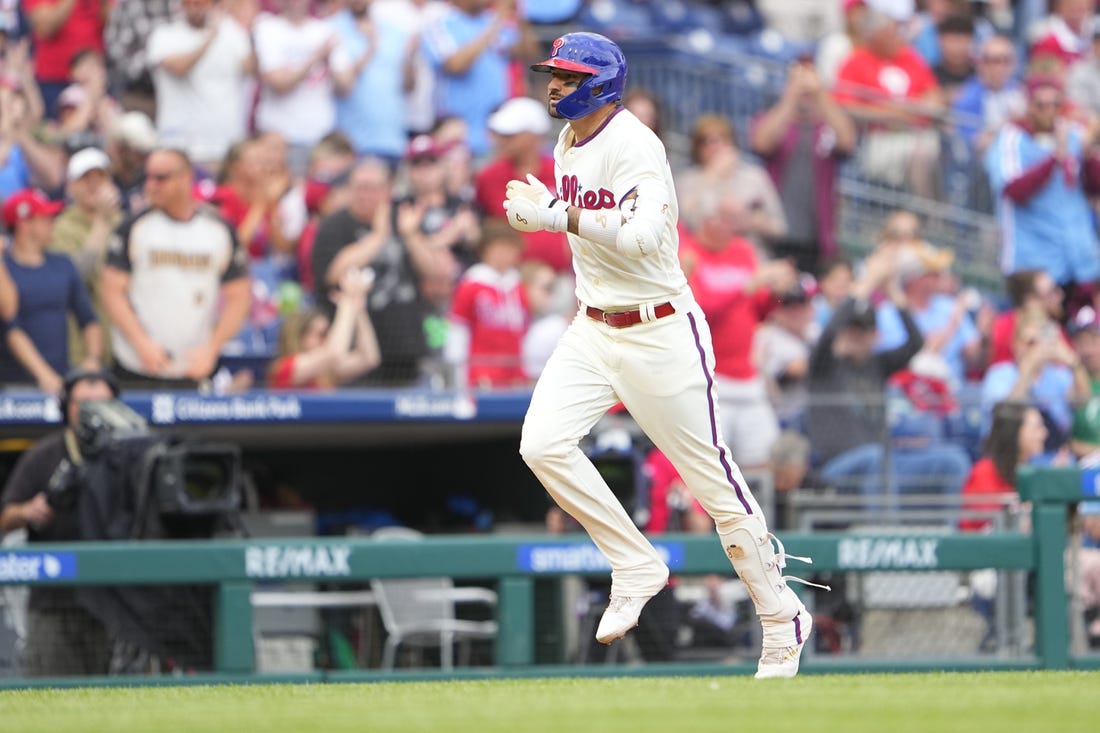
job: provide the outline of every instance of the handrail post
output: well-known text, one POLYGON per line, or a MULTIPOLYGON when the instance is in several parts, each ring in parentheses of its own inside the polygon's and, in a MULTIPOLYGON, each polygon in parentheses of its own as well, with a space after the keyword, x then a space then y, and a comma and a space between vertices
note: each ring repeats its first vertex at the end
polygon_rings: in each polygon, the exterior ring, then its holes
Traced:
POLYGON ((1043 667, 1049 669, 1067 669, 1069 665, 1068 647, 1069 639, 1067 626, 1068 614, 1064 568, 1064 553, 1067 541, 1066 522, 1066 506, 1062 503, 1037 503, 1032 506, 1033 530, 1032 539, 1036 555, 1036 653, 1043 667))
POLYGON ((1069 620, 1069 607, 1066 588, 1064 555, 1067 545, 1067 505, 1083 498, 1081 470, 1075 467, 1055 469, 1020 469, 1018 484, 1021 497, 1032 502, 1032 540, 1035 556, 1036 588, 1035 637, 1036 655, 1042 667, 1049 669, 1068 669, 1070 665, 1068 624, 1069 620))
POLYGON ((523 667, 533 664, 534 634, 534 582, 532 577, 502 577, 499 584, 497 616, 498 620, 498 637, 496 651, 498 665, 503 668, 523 667))
POLYGON ((252 583, 240 581, 228 581, 217 584, 214 620, 214 666, 217 672, 236 674, 250 674, 254 673, 253 624, 251 600, 252 583))

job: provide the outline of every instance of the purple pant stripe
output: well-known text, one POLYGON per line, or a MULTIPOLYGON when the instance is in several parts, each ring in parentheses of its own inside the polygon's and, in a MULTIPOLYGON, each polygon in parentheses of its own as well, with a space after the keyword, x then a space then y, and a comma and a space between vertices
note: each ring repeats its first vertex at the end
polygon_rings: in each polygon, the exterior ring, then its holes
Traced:
POLYGON ((689 312, 687 316, 691 326, 700 361, 707 383, 707 395, 712 436, 712 444, 718 453, 719 459, 726 472, 727 480, 734 489, 739 500, 747 515, 753 515, 752 507, 745 497, 745 493, 741 485, 734 479, 729 457, 719 441, 719 430, 714 402, 714 384, 712 375, 707 366, 705 352, 701 342, 694 314, 689 312))
POLYGON ((803 643, 803 635, 800 622, 800 617, 798 613, 794 616, 793 621, 795 628, 795 633, 796 641, 799 645, 803 643))

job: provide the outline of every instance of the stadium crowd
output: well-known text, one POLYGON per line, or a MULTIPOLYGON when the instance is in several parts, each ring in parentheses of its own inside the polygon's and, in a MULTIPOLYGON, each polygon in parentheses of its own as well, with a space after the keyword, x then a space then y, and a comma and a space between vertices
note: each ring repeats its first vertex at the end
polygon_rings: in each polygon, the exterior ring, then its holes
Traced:
MULTIPOLYGON (((0 0, 0 213, 6 233, 0 265, 0 378, 5 388, 58 392, 70 367, 111 368, 124 386, 232 391, 356 386, 499 389, 529 388, 575 310, 568 243, 562 233, 517 233, 501 222, 507 181, 531 175, 558 190, 550 149, 557 129, 526 69, 558 31, 582 21, 613 36, 618 14, 643 13, 659 28, 672 3, 491 0, 0 0)), ((983 509, 986 494, 1012 490, 1016 463, 993 456, 984 441, 1004 403, 1026 403, 1043 419, 1043 440, 1018 462, 1094 465, 1100 457, 1100 260, 1096 215, 1100 183, 1100 21, 1092 0, 860 0, 713 2, 678 3, 702 20, 719 18, 745 48, 790 48, 783 82, 747 120, 707 112, 691 121, 682 163, 675 159, 682 265, 713 329, 723 429, 739 463, 748 470, 772 470, 781 489, 814 484, 857 494, 974 493, 971 508, 983 509), (882 217, 875 241, 841 242, 838 179, 843 168, 887 190, 996 213, 999 287, 974 289, 954 271, 959 255, 925 235, 931 222, 903 208, 882 217)), ((676 96, 629 85, 624 104, 662 135, 676 96)))

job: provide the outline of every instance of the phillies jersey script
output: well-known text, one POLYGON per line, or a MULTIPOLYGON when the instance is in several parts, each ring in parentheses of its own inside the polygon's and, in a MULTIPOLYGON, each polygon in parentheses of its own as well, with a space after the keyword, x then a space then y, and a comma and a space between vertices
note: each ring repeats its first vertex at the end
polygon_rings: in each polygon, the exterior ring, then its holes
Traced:
POLYGON ((663 211, 665 224, 658 251, 641 259, 629 259, 612 247, 598 246, 574 234, 568 234, 575 269, 577 297, 582 303, 604 309, 673 299, 687 291, 687 282, 678 261, 677 208, 672 174, 663 145, 654 133, 625 108, 619 108, 588 138, 574 142, 571 128, 567 125, 560 134, 555 151, 557 196, 570 205, 593 210, 606 210, 608 217, 621 216, 628 221, 639 207, 663 211))

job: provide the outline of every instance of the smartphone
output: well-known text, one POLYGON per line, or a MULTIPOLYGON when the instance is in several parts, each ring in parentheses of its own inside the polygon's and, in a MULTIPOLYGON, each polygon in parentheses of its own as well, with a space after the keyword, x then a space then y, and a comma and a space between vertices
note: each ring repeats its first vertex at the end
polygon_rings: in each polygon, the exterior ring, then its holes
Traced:
POLYGON ((1053 342, 1057 337, 1058 328, 1053 323, 1048 321, 1042 325, 1040 332, 1040 340, 1046 343, 1053 342))

